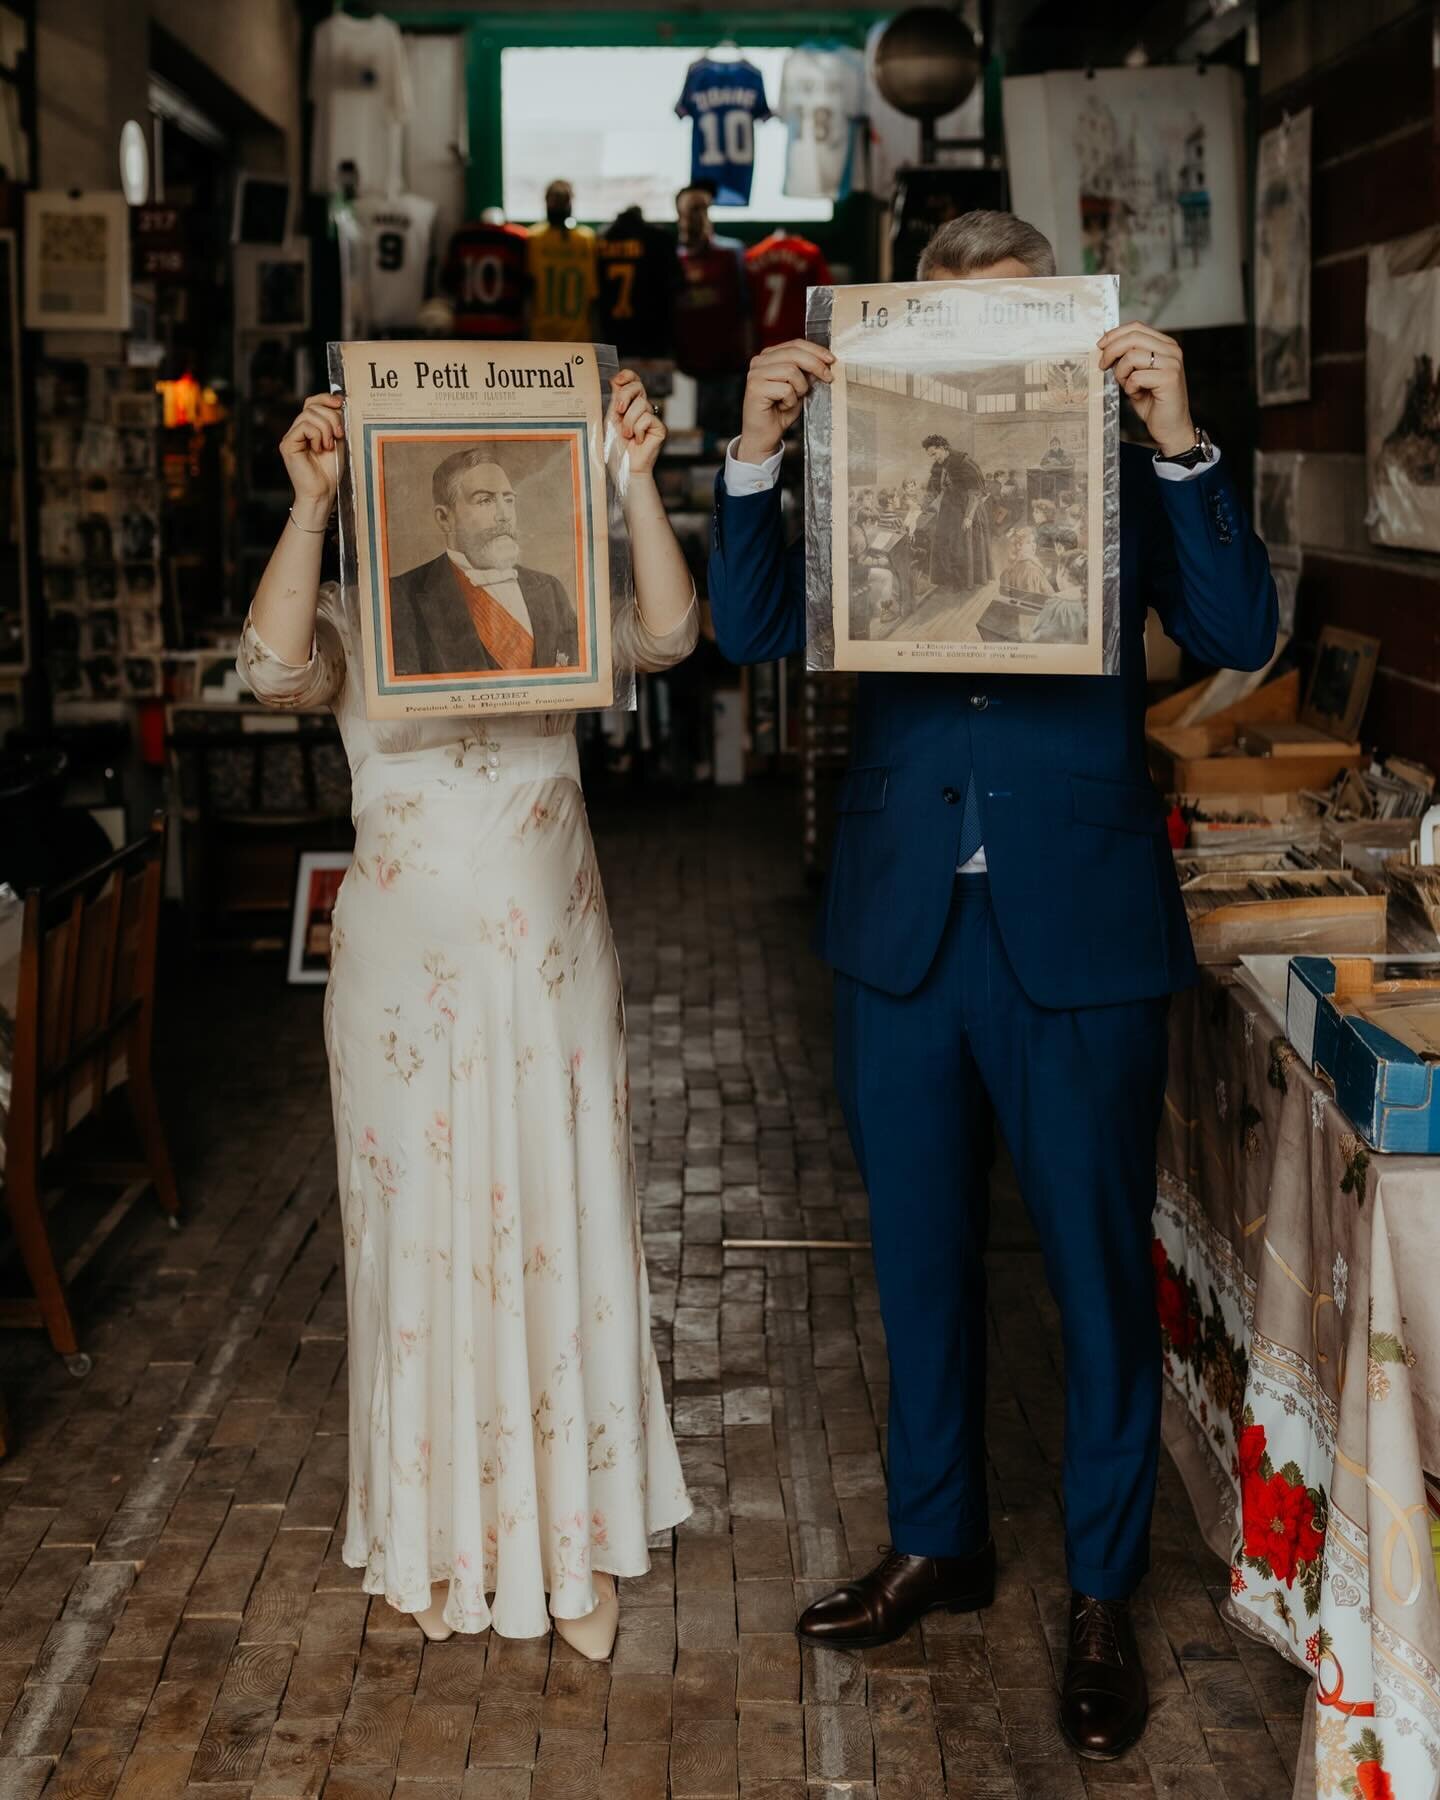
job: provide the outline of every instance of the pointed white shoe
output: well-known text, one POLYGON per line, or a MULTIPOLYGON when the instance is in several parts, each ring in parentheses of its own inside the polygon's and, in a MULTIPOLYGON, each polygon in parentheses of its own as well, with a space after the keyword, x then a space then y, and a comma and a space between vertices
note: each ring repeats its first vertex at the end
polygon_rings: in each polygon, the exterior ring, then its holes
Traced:
POLYGON ((432 1604, 425 1610, 412 1615, 425 1637, 432 1642, 444 1642, 453 1635, 452 1629, 445 1624, 442 1618, 448 1587, 441 1585, 439 1600, 432 1599, 432 1604))
POLYGON ((555 1632, 580 1654, 590 1660, 600 1662, 608 1660, 612 1653, 618 1629, 618 1594, 614 1578, 607 1573, 593 1572, 592 1581, 598 1597, 597 1605, 588 1613, 578 1618, 554 1618, 553 1623, 555 1632))

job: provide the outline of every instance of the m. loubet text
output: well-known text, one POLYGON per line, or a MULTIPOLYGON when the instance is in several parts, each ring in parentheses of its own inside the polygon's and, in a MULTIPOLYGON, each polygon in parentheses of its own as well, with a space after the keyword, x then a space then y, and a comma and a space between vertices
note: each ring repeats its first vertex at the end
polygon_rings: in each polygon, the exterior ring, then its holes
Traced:
MULTIPOLYGON (((504 367, 491 360, 485 364, 486 374, 479 386, 485 389, 573 389, 575 385, 574 367, 580 358, 563 360, 557 367, 504 367)), ((436 364, 414 358, 414 384, 417 389, 469 390, 471 386, 469 364, 456 361, 436 364)), ((396 390, 402 385, 399 370, 394 367, 381 371, 376 361, 370 360, 370 387, 381 390, 396 390)))

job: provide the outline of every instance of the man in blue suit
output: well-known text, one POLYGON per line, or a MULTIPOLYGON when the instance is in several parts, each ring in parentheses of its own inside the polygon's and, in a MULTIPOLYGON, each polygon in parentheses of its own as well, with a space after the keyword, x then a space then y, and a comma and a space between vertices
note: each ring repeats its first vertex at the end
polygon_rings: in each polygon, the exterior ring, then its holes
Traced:
MULTIPOLYGON (((861 675, 852 765, 844 780, 817 948, 835 972, 836 1079, 851 1140, 870 1197, 874 1260, 891 1367, 888 1467, 891 1550, 875 1569, 807 1608, 797 1628, 808 1641, 852 1648, 890 1642, 930 1609, 973 1610, 992 1600, 996 1556, 988 1525, 984 1445, 985 1251, 992 1119, 1009 1145, 1061 1316, 1067 1375, 1063 1490, 1072 1627, 1060 1718, 1071 1744, 1089 1757, 1117 1757, 1142 1733, 1148 1701, 1127 1600, 1145 1571, 1158 1458, 1161 1366, 1150 1253, 1156 1138, 1165 1085, 1167 996, 1195 980, 1195 962, 1159 799, 1147 776, 1144 736, 1146 607, 1154 606, 1171 636, 1206 665, 1258 669, 1273 653, 1277 601, 1266 555, 1242 511, 1228 465, 1191 418, 1180 346, 1154 328, 1131 323, 1100 339, 1101 354, 1159 448, 1120 451, 1122 667, 1109 677, 861 675)), ((765 351, 751 363, 741 429, 717 486, 709 592, 720 647, 746 664, 798 653, 805 641, 803 545, 785 546, 777 488, 782 439, 814 381, 832 379, 831 353, 803 341, 765 351)), ((1018 278, 1056 273, 1049 241, 1011 214, 971 213, 940 228, 919 266, 923 279, 1018 278)))

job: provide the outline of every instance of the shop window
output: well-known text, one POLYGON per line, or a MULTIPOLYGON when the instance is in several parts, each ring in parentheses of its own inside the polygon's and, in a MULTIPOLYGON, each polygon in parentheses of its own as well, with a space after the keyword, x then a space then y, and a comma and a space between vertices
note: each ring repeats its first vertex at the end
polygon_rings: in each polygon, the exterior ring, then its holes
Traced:
MULTIPOLYGON (((543 217, 543 192, 553 179, 567 179, 575 190, 577 217, 606 224, 626 206, 639 203, 648 219, 674 221, 674 193, 690 179, 692 124, 673 113, 690 64, 704 52, 694 48, 511 48, 502 53, 504 204, 510 218, 526 223, 543 217)), ((714 219, 722 231, 727 220, 827 221, 834 215, 832 201, 784 197, 786 128, 774 118, 754 130, 754 175, 750 206, 715 208, 714 219)), ((770 107, 777 106, 786 49, 770 48, 742 52, 761 71, 770 107)))

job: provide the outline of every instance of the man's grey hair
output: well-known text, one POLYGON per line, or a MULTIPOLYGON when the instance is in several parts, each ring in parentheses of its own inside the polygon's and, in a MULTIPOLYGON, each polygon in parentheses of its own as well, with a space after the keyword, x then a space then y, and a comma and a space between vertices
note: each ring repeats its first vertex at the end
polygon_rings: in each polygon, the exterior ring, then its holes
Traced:
POLYGON ((466 470, 485 463, 496 463, 493 453, 487 446, 475 445, 446 457, 435 469, 432 476, 432 500, 436 507, 449 507, 453 504, 455 487, 466 470))
POLYGON ((918 278, 923 280, 942 275, 967 276, 1012 258, 1022 262, 1033 277, 1053 277, 1056 273, 1056 258, 1049 240, 1033 226, 1009 212, 976 209, 938 227, 919 258, 918 278))

